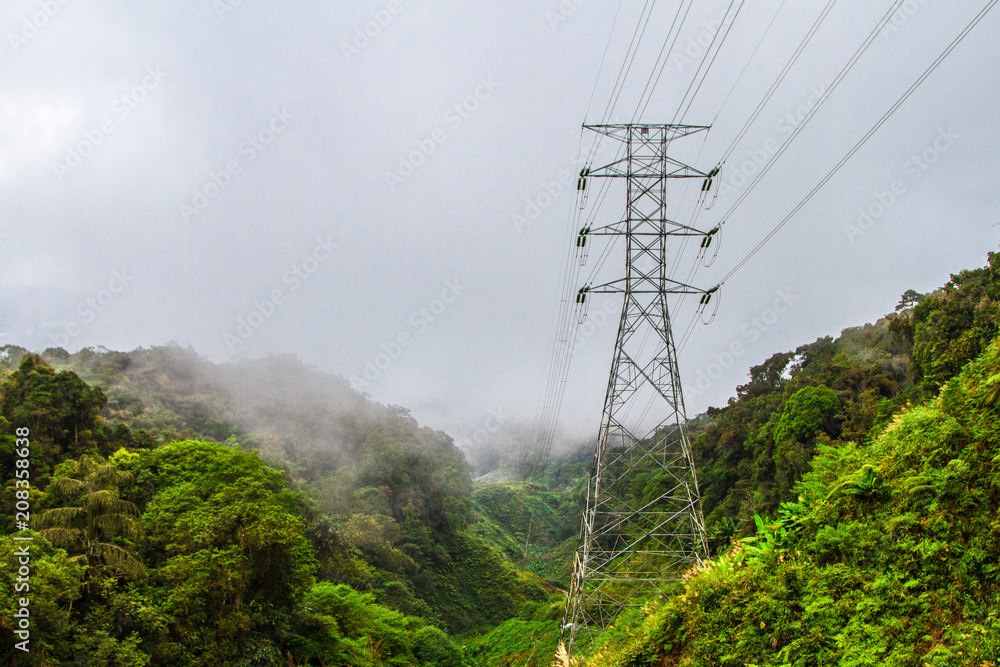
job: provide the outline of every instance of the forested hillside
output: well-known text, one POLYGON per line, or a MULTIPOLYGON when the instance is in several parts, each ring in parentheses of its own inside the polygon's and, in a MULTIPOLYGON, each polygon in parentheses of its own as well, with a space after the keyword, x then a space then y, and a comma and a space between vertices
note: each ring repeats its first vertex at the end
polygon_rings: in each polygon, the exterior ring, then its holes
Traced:
POLYGON ((888 423, 908 405, 916 405, 936 395, 940 385, 958 373, 964 364, 977 357, 997 334, 1000 317, 1000 256, 991 253, 988 266, 955 274, 946 286, 926 296, 910 291, 904 294, 895 312, 876 323, 845 330, 838 339, 823 338, 788 352, 775 354, 763 364, 751 369, 748 383, 740 387, 724 409, 709 409, 707 422, 699 421, 695 431, 694 448, 705 514, 716 546, 727 544, 732 534, 754 531, 754 514, 773 515, 784 501, 795 500, 794 484, 808 469, 818 445, 850 441, 862 447, 874 441, 888 423))
POLYGON ((1000 518, 1000 433, 998 429, 1000 258, 992 253, 987 267, 954 275, 945 287, 927 296, 908 291, 894 314, 881 321, 776 356, 751 371, 751 379, 723 409, 713 411, 695 441, 705 507, 718 557, 690 572, 672 596, 651 602, 644 615, 624 617, 587 664, 599 665, 951 665, 988 666, 1000 662, 1000 518))
MULTIPOLYGON (((236 366, 215 366, 176 346, 119 353, 45 351, 45 359, 8 346, 3 357, 10 371, 0 389, 3 437, 0 471, 6 481, 3 516, 5 561, 14 553, 15 427, 29 427, 35 599, 47 602, 34 609, 31 664, 278 664, 457 664, 458 649, 448 637, 492 627, 528 607, 546 606, 556 589, 537 576, 521 573, 474 529, 480 506, 473 498, 470 468, 447 435, 419 427, 404 409, 373 404, 341 382, 284 357, 236 366)), ((16 601, 11 578, 0 581, 8 631, 16 601)), ((5 645, 4 664, 29 664, 21 653, 5 645)))

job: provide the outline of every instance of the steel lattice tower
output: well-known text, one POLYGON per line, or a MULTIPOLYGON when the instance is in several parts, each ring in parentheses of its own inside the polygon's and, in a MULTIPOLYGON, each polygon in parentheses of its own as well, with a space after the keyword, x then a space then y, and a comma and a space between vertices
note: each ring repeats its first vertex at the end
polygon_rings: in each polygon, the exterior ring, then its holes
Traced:
POLYGON ((588 242, 585 237, 602 235, 625 237, 626 264, 624 277, 601 285, 582 287, 577 300, 584 301, 590 293, 619 294, 625 296, 594 458, 569 595, 562 625, 562 637, 570 653, 586 646, 610 625, 623 607, 642 605, 650 596, 661 593, 668 582, 678 580, 687 567, 707 555, 706 534, 690 445, 667 298, 671 294, 700 294, 704 304, 715 290, 703 290, 669 279, 668 245, 684 236, 710 238, 714 232, 705 233, 667 219, 667 185, 670 178, 710 179, 716 172, 707 174, 672 159, 666 154, 673 140, 708 129, 704 126, 627 124, 584 126, 625 144, 625 156, 605 166, 587 171, 581 176, 626 179, 628 208, 624 220, 599 228, 581 230, 578 245, 588 242), (646 410, 655 420, 642 427, 646 410))

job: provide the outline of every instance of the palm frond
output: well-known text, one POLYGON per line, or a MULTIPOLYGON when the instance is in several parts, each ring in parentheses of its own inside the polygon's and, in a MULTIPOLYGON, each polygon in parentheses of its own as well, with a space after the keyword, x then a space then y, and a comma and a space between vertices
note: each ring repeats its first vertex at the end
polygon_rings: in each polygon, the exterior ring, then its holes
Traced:
POLYGON ((52 543, 64 545, 72 544, 78 541, 82 536, 82 531, 78 529, 58 527, 41 530, 40 534, 52 543))
POLYGON ((108 536, 119 535, 133 539, 142 536, 142 527, 140 522, 136 518, 122 514, 105 514, 94 519, 94 524, 103 534, 108 536))
POLYGON ((113 514, 123 514, 131 516, 139 516, 139 509, 131 502, 119 499, 114 491, 105 489, 94 492, 87 496, 85 503, 88 512, 94 515, 113 514))
POLYGON ((557 651, 551 667, 570 667, 570 660, 568 652, 564 644, 561 641, 558 645, 557 651))
POLYGON ((65 493, 70 493, 81 489, 85 487, 85 484, 79 480, 66 477, 59 477, 52 481, 49 488, 58 492, 65 493))
POLYGON ((54 526, 65 527, 86 514, 84 508, 76 507, 68 507, 64 508, 56 508, 47 510, 39 515, 39 522, 42 527, 49 527, 54 526))
POLYGON ((112 464, 106 464, 98 467, 87 477, 92 481, 94 488, 99 488, 116 487, 131 481, 133 477, 131 473, 126 471, 120 471, 112 464))
POLYGON ((131 578, 140 578, 145 577, 146 573, 145 567, 139 559, 124 548, 108 543, 99 542, 91 544, 91 551, 94 556, 122 574, 131 578))

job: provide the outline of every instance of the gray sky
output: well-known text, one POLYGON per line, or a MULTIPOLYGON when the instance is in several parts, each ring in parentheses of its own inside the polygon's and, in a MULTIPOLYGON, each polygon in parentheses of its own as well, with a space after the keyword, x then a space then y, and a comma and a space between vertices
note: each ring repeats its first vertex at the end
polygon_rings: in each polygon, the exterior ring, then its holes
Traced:
MULTIPOLYGON (((489 3, 387 1, 279 4, 250 0, 178 0, 168 3, 61 0, 7 0, 0 11, 0 330, 2 341, 35 349, 100 345, 122 350, 177 341, 216 361, 291 352, 327 373, 363 377, 368 363, 384 362, 364 387, 378 401, 408 406, 421 421, 467 440, 483 425, 531 423, 545 375, 574 194, 552 184, 572 178, 591 92, 590 122, 600 119, 643 5, 625 0, 609 41, 618 3, 583 0, 489 3)), ((1000 55, 994 47, 1000 15, 992 13, 833 180, 725 286, 715 323, 698 327, 680 355, 690 414, 724 403, 752 366, 773 354, 890 313, 905 289, 931 290, 959 270, 983 265, 1000 232, 994 184, 1000 147, 996 115, 1000 55), (864 230, 856 224, 860 208, 876 212, 864 230)), ((717 282, 822 178, 981 9, 986 0, 910 0, 727 223, 718 260, 693 279, 705 288, 717 282)), ((732 88, 781 1, 747 2, 685 119, 714 126, 709 134, 677 143, 679 156, 706 170, 715 165, 822 9, 823 2, 787 2, 736 87, 732 88)), ((839 0, 794 68, 736 148, 721 179, 735 188, 698 219, 703 228, 714 226, 742 190, 730 179, 773 141, 780 144, 893 3, 839 0)), ((589 328, 570 372, 562 423, 571 436, 595 433, 616 333, 613 323, 589 328)), ((692 8, 642 121, 669 122, 701 58, 701 47, 729 2, 711 0, 692 8)), ((629 121, 679 3, 657 2, 611 122, 629 121)), ((605 223, 621 213, 625 196, 619 185, 600 208, 605 223)), ((678 329, 687 328, 693 303, 677 312, 678 329)), ((693 194, 676 211, 682 219, 694 210, 693 194)))

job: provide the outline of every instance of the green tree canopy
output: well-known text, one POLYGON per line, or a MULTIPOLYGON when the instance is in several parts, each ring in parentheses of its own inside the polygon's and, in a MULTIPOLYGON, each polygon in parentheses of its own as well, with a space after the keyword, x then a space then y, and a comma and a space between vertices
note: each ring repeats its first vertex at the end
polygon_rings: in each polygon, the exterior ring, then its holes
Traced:
POLYGON ((52 466, 60 453, 79 441, 84 434, 96 429, 99 424, 98 412, 107 401, 101 388, 89 386, 71 371, 56 371, 37 355, 29 354, 23 357, 17 370, 11 373, 0 388, 0 413, 16 427, 26 426, 31 429, 31 438, 44 440, 54 445, 54 449, 47 457, 46 463, 52 466))

